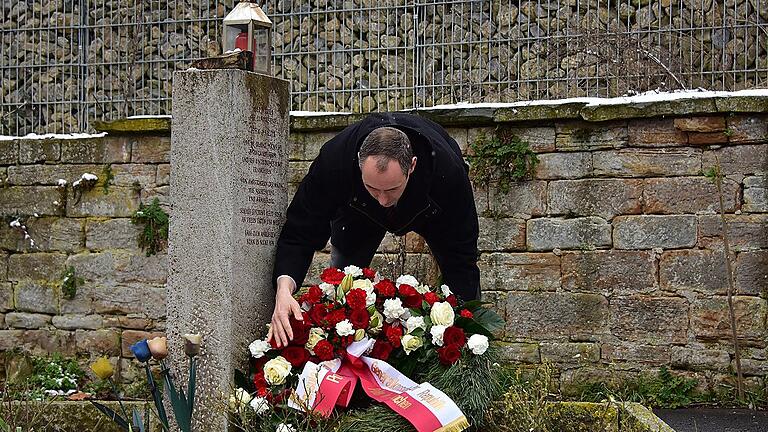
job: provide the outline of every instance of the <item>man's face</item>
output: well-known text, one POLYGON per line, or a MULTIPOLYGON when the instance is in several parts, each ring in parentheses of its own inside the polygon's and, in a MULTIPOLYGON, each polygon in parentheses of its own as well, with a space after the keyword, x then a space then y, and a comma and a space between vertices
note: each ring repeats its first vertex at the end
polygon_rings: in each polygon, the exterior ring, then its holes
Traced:
POLYGON ((362 178, 364 185, 369 194, 377 200, 382 207, 390 207, 396 205, 398 201, 404 192, 409 178, 415 168, 416 162, 416 157, 413 158, 408 174, 404 174, 399 164, 393 159, 388 160, 387 167, 383 172, 378 170, 376 157, 367 157, 363 162, 361 166, 362 178))

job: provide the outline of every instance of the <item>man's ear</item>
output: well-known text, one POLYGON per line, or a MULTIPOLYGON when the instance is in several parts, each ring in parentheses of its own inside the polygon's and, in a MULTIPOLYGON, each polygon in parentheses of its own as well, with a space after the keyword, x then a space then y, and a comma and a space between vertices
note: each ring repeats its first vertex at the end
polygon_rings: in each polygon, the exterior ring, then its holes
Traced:
POLYGON ((417 162, 417 158, 415 155, 412 159, 411 164, 409 171, 409 175, 413 173, 415 169, 417 162))

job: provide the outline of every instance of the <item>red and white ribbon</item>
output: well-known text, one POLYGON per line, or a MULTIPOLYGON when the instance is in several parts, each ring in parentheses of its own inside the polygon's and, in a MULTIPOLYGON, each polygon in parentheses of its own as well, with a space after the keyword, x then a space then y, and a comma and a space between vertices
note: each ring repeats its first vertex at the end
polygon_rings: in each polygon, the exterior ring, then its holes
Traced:
POLYGON ((329 417, 335 405, 346 407, 359 379, 364 391, 373 399, 385 404, 412 423, 418 432, 459 432, 469 427, 469 423, 457 405, 444 393, 428 383, 417 384, 384 361, 363 356, 376 342, 367 338, 349 345, 345 360, 336 359, 319 364, 307 363, 300 377, 298 386, 289 401, 289 406, 302 411, 312 410, 329 417))

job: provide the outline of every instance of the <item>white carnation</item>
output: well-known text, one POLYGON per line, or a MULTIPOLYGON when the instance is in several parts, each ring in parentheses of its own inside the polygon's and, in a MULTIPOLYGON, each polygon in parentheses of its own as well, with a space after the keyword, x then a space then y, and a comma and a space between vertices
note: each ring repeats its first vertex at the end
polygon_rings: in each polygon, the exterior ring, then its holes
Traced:
POLYGON ((486 336, 478 334, 473 334, 469 339, 467 343, 468 348, 476 355, 481 355, 485 353, 488 348, 489 344, 488 339, 486 336))
POLYGON ((270 405, 266 398, 262 397, 255 397, 249 402, 250 407, 254 410, 257 415, 261 415, 265 413, 270 410, 270 405))
POLYGON ((440 288, 444 297, 447 297, 453 293, 447 285, 443 284, 440 288))
POLYGON ((447 327, 442 325, 434 325, 430 328, 430 332, 432 336, 432 343, 437 346, 443 346, 444 343, 443 338, 444 333, 447 327))
POLYGON ((343 269, 344 273, 353 277, 356 277, 363 276, 363 272, 361 268, 358 267, 353 265, 349 265, 343 269))
POLYGON ((396 282, 396 286, 399 287, 403 284, 409 285, 415 288, 419 285, 419 283, 417 279, 413 276, 409 275, 402 275, 397 278, 396 282))
POLYGON ((334 285, 327 283, 324 282, 319 285, 319 287, 323 293, 327 298, 333 299, 335 295, 336 291, 336 287, 334 285))
POLYGON ((368 292, 366 296, 366 307, 373 306, 376 302, 377 296, 375 292, 368 292))
POLYGON ((336 331, 339 336, 349 336, 355 334, 355 331, 351 322, 347 319, 346 319, 336 324, 336 331))
POLYGON ((248 347, 252 356, 255 358, 259 358, 263 357, 265 353, 271 349, 270 344, 264 340, 259 339, 252 342, 248 347))
POLYGON ((385 300, 384 305, 384 314, 387 322, 393 322, 401 318, 406 313, 406 309, 402 305, 402 301, 398 298, 393 299, 389 299, 385 300))
POLYGON ((411 333, 418 328, 425 328, 424 322, 424 318, 419 316, 415 316, 407 319, 405 325, 406 329, 406 333, 411 333))
POLYGON ((297 432, 297 431, 296 427, 295 429, 292 424, 280 423, 277 427, 275 431, 276 432, 297 432))

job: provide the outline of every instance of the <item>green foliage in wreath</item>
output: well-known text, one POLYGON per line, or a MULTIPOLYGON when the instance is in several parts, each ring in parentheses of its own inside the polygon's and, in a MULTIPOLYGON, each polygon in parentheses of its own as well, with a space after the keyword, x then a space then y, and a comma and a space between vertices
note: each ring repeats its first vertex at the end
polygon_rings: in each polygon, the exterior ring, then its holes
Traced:
POLYGON ((138 210, 131 217, 132 223, 138 225, 142 225, 143 229, 138 238, 138 244, 147 256, 154 255, 165 248, 168 239, 169 223, 169 216, 161 207, 156 197, 149 206, 141 204, 138 210))
POLYGON ((512 183, 524 180, 530 177, 539 161, 536 155, 530 148, 528 142, 522 140, 517 136, 505 130, 498 130, 491 136, 481 133, 471 145, 468 159, 471 168, 470 175, 477 185, 485 188, 496 184, 502 192, 507 193, 512 183))

